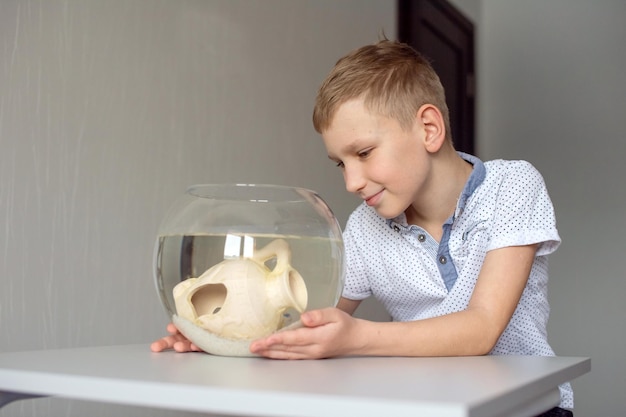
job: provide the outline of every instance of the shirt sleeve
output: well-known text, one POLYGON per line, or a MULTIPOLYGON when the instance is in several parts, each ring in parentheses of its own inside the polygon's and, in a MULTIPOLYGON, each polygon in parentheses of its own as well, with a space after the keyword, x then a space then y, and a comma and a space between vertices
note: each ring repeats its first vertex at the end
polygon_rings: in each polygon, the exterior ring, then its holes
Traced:
POLYGON ((363 259, 363 220, 357 209, 350 217, 343 234, 345 253, 345 269, 346 273, 342 297, 353 300, 362 300, 372 295, 371 289, 368 277, 366 264, 363 259))
POLYGON ((511 246, 538 244, 537 256, 548 255, 557 249, 561 241, 557 230, 554 209, 543 178, 537 169, 525 161, 514 161, 509 167, 498 190, 492 237, 488 250, 511 246))

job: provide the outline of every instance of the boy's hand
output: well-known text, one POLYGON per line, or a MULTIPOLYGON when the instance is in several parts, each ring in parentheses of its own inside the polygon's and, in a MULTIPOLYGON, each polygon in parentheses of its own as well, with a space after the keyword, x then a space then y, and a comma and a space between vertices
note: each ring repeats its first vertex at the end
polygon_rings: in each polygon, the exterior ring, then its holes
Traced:
POLYGON ((343 311, 336 308, 327 308, 303 313, 300 318, 304 327, 293 330, 281 331, 273 334, 265 338, 254 341, 250 346, 250 351, 255 354, 276 359, 314 359, 325 358, 347 354, 354 353, 357 346, 355 337, 358 320, 343 311))
POLYGON ((201 350, 180 333, 173 323, 169 323, 166 330, 171 334, 152 343, 150 347, 152 352, 161 352, 165 350, 173 349, 177 352, 201 351, 201 350))

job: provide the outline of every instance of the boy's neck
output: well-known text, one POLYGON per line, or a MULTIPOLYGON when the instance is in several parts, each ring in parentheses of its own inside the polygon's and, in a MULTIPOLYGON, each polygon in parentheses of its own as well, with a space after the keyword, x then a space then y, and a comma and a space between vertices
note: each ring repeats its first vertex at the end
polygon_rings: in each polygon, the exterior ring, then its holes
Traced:
POLYGON ((405 211, 407 222, 423 228, 434 238, 439 241, 443 233, 442 226, 445 222, 454 212, 458 203, 458 199, 473 169, 472 165, 459 156, 455 151, 450 152, 440 152, 432 157, 436 158, 433 164, 432 180, 425 194, 420 196, 420 198, 405 211))

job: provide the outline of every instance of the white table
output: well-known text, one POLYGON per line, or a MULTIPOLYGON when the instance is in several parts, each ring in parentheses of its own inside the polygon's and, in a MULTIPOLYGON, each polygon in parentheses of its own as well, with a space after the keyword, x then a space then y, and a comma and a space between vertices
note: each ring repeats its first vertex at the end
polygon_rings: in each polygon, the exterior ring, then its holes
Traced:
POLYGON ((530 416, 557 405, 559 401, 558 385, 590 371, 590 358, 501 356, 437 358, 392 358, 354 357, 306 361, 282 361, 253 358, 218 357, 200 353, 177 354, 173 352, 151 353, 147 344, 54 350, 0 353, 0 406, 14 400, 38 396, 48 396, 231 415, 310 417, 358 416, 362 417, 403 416, 451 417, 530 416))

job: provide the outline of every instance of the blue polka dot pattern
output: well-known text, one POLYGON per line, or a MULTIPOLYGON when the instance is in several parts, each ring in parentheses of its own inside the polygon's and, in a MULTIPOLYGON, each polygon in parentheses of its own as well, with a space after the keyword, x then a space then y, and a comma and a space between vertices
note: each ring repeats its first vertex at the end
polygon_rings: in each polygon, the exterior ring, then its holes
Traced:
MULTIPOLYGON (((528 282, 513 317, 490 354, 503 355, 534 355, 553 356, 554 352, 547 341, 546 327, 549 315, 547 292, 548 272, 548 256, 561 244, 555 222, 554 210, 541 174, 527 161, 494 160, 484 163, 485 178, 457 209, 453 222, 448 246, 458 277, 449 292, 437 266, 439 243, 423 229, 415 225, 408 225, 404 214, 390 221, 381 217, 369 206, 362 204, 351 215, 344 231, 346 258, 346 279, 343 295, 347 299, 361 300, 373 295, 382 303, 395 321, 410 321, 434 317, 462 310, 467 307, 487 252, 499 248, 518 245, 539 244, 528 282)), ((561 387, 562 407, 573 407, 573 397, 569 383, 561 387)), ((460 154, 476 167, 484 164, 473 156, 460 154)))

